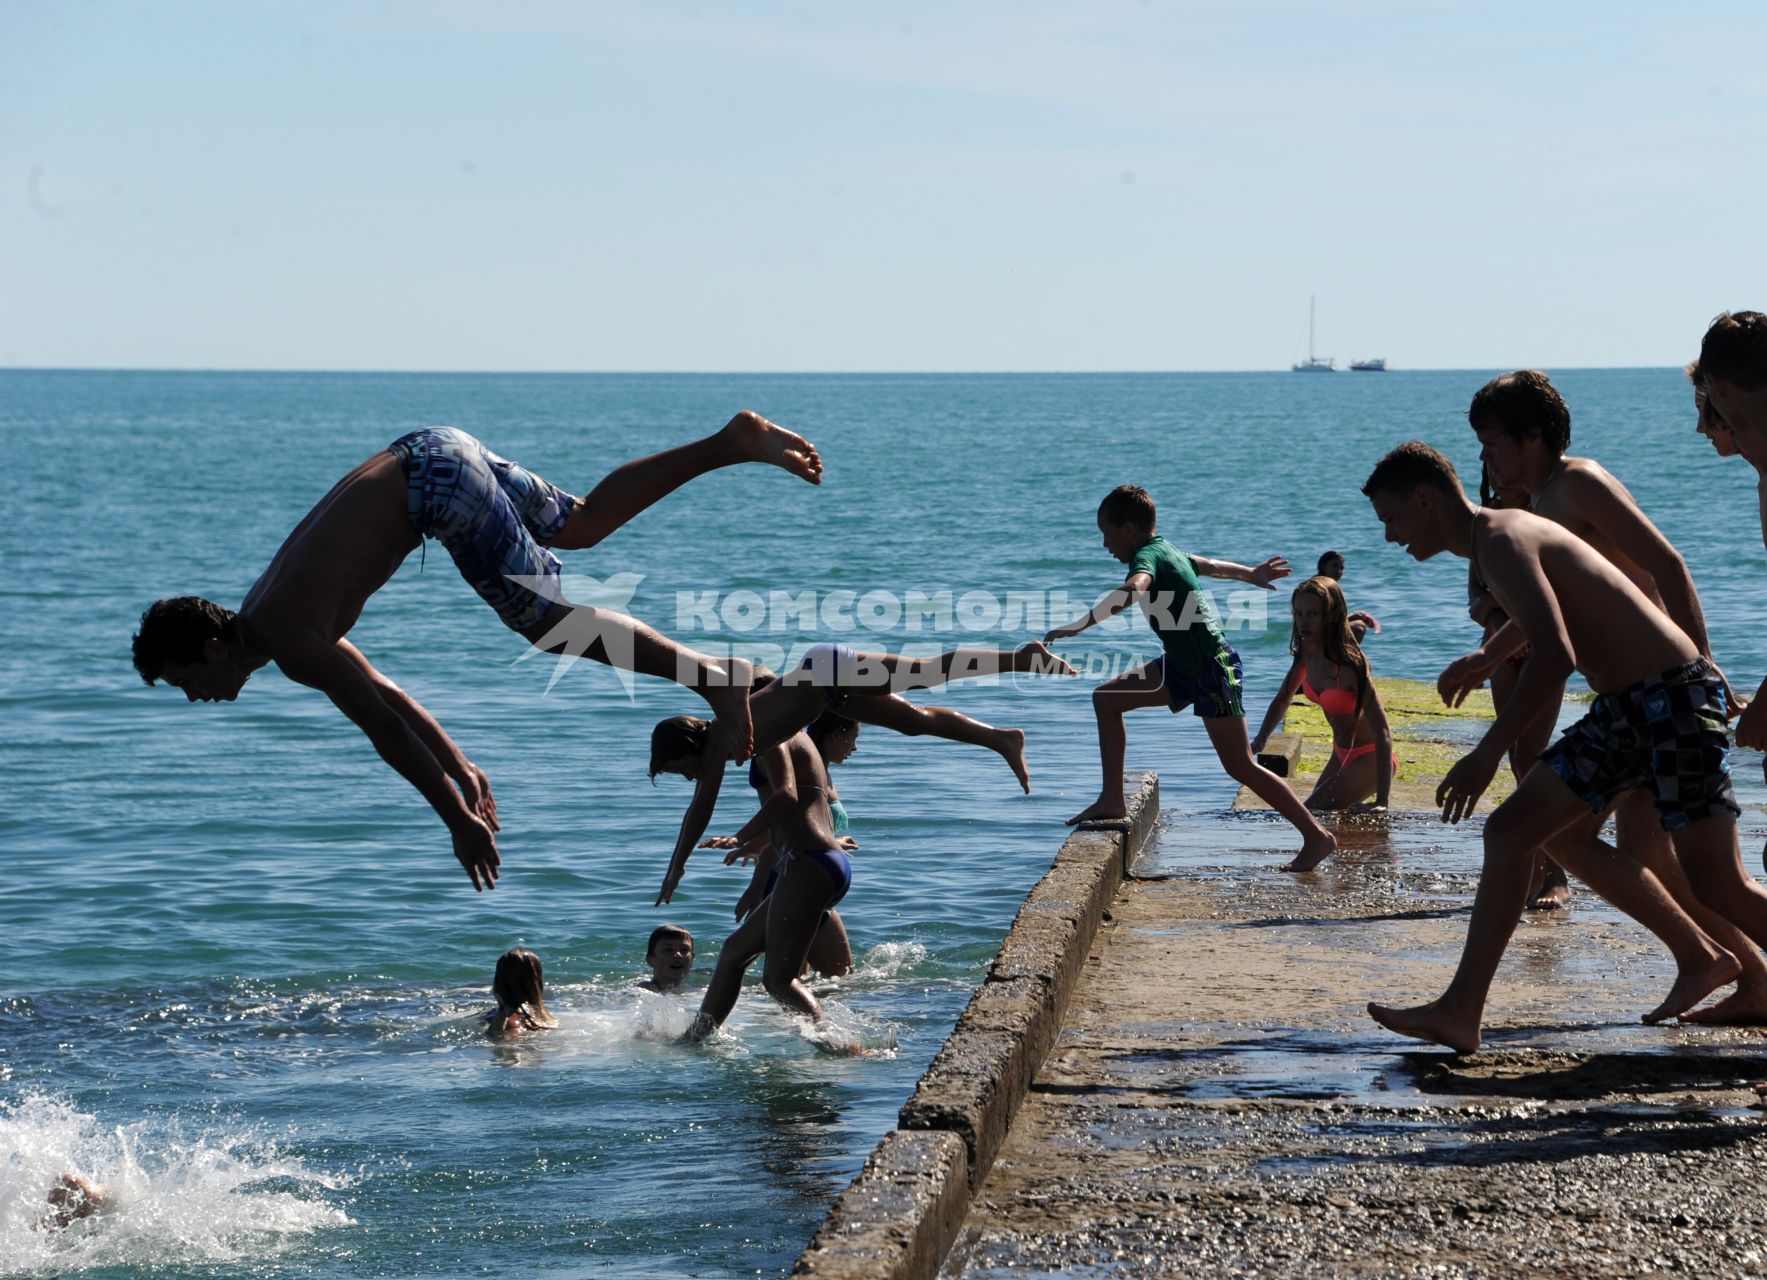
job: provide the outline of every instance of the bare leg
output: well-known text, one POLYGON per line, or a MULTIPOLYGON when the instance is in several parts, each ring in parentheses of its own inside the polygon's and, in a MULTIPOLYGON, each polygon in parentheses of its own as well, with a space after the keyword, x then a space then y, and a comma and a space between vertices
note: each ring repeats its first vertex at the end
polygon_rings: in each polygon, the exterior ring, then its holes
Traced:
POLYGON ((753 732, 748 701, 753 665, 746 659, 733 657, 721 663, 682 645, 618 610, 562 603, 554 604, 537 626, 524 633, 536 653, 568 653, 641 674, 671 680, 701 694, 722 726, 734 759, 744 760, 753 752, 753 732))
POLYGON ((1158 665, 1144 665, 1100 685, 1094 690, 1093 702, 1098 729, 1102 777, 1098 799, 1066 822, 1070 826, 1089 821, 1119 819, 1126 816, 1126 798, 1124 794, 1124 766, 1126 751, 1126 732, 1122 718, 1127 711, 1143 707, 1168 705, 1162 670, 1158 665))
POLYGON ((822 464, 813 444, 750 411, 739 412, 721 431, 704 439, 626 463, 607 476, 578 503, 551 546, 564 550, 592 547, 663 497, 700 475, 726 466, 755 462, 779 466, 812 483, 820 484, 822 464))
POLYGON ((1758 946, 1767 946, 1767 892, 1743 867, 1736 834, 1735 818, 1726 812, 1706 817, 1671 833, 1672 842, 1692 888, 1701 903, 1730 921, 1758 946))
POLYGON ((1301 802, 1283 778, 1260 765, 1252 755, 1244 718, 1241 714, 1203 718, 1203 724, 1220 761, 1233 780, 1248 787, 1298 829, 1303 836, 1303 850, 1282 870, 1309 871, 1336 849, 1336 840, 1301 802))
MULTIPOLYGON (((1716 989, 1736 979, 1744 969, 1725 944, 1708 935, 1687 909, 1692 898, 1690 889, 1685 902, 1667 888, 1650 863, 1640 858, 1635 825, 1622 824, 1618 849, 1601 841, 1599 834, 1605 815, 1590 814, 1554 836, 1545 846, 1565 868, 1577 875, 1597 894, 1649 930, 1668 947, 1678 966, 1678 977, 1663 1002, 1641 1019, 1649 1025, 1686 1012, 1716 989)), ((1642 793, 1629 793, 1643 799, 1647 811, 1651 809, 1649 798, 1642 793)), ((1674 863, 1672 850, 1662 841, 1668 862, 1674 863)), ((1741 945, 1752 951, 1745 938, 1741 945)))
POLYGON ((1027 794, 1031 790, 1024 760, 1024 733, 1017 729, 998 729, 946 707, 920 707, 897 695, 851 697, 842 705, 840 713, 860 722, 887 728, 907 736, 933 736, 948 740, 985 747, 998 753, 1005 759, 1027 794))
MULTIPOLYGON (((1512 774, 1518 782, 1525 777, 1549 742, 1556 725, 1563 693, 1561 684, 1556 695, 1543 703, 1510 750, 1509 757, 1512 774)), ((1527 910, 1557 910, 1569 905, 1573 895, 1565 870, 1543 849, 1536 852, 1535 871, 1527 905, 1527 910)), ((1517 671, 1505 662, 1499 664, 1490 681, 1495 708, 1500 714, 1507 705, 1518 678, 1517 671)))
POLYGON ((694 1020, 683 1039, 689 1042, 703 1040, 727 1019, 739 997, 744 975, 751 961, 764 950, 766 939, 765 909, 753 913, 727 937, 720 952, 714 971, 694 1020))
POLYGON ((1394 1032, 1442 1044, 1464 1053, 1480 1048, 1483 1007, 1502 955, 1525 906, 1535 849, 1567 826, 1588 816, 1588 808, 1550 769, 1533 769, 1512 796, 1488 817, 1484 832, 1484 862, 1460 962, 1448 988, 1441 997, 1425 1005, 1402 1009, 1369 1003, 1368 1013, 1394 1032))
POLYGON ((826 870, 802 857, 789 860, 769 900, 766 923, 766 951, 763 980, 767 992, 793 1012, 819 1022, 822 1017, 821 1007, 800 979, 824 912, 835 894, 835 883, 826 870))
POLYGON ((807 956, 808 966, 825 977, 842 977, 852 972, 854 966, 849 938, 838 910, 830 909, 815 934, 807 956))
POLYGON ((1332 759, 1326 764, 1304 806, 1313 811, 1339 811, 1375 797, 1378 792, 1377 753, 1367 753, 1346 767, 1340 765, 1334 752, 1332 759))
POLYGON ((930 658, 918 658, 882 653, 856 653, 858 677, 850 691, 854 693, 897 693, 936 687, 956 680, 985 677, 1008 672, 1077 676, 1078 672, 1039 641, 1032 641, 1016 650, 954 649, 930 658))

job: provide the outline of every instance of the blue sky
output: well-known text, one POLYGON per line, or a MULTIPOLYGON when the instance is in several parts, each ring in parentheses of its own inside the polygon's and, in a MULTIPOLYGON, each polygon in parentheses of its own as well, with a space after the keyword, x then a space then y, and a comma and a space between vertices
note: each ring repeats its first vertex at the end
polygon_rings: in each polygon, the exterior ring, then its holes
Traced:
POLYGON ((1401 367, 1667 365, 1689 358, 1716 310, 1767 306, 1767 6, 1606 3, 1085 4, 569 3, 52 3, 0 2, 0 364, 18 366, 512 370, 1132 370, 1280 368, 1306 353, 1308 295, 1318 294, 1320 354, 1385 356, 1401 367))

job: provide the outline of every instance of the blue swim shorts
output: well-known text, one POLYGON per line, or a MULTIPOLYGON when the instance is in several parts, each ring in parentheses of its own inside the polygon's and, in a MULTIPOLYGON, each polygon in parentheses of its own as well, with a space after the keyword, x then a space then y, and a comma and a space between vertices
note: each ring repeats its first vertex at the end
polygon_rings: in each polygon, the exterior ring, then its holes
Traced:
POLYGON ((419 533, 445 545, 463 577, 511 629, 527 637, 561 596, 557 583, 562 563, 547 548, 568 519, 578 500, 536 475, 490 452, 476 438, 455 428, 441 427, 413 431, 388 446, 407 474, 410 518, 419 533), (511 579, 517 578, 550 580, 538 590, 511 579))
POLYGON ((1166 654, 1149 664, 1147 669, 1161 676, 1171 710, 1175 715, 1189 706, 1198 718, 1243 716, 1242 687, 1242 664, 1237 652, 1224 643, 1204 668, 1196 675, 1188 677, 1174 674, 1166 654))

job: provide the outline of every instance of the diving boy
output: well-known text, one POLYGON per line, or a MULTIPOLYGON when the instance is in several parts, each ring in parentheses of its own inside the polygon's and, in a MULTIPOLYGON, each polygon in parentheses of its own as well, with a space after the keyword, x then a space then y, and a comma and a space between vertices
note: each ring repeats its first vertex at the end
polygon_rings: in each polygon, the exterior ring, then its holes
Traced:
POLYGON ((1303 850, 1282 869, 1302 872, 1313 868, 1336 848, 1336 840, 1297 798, 1284 779, 1257 763, 1250 749, 1242 700, 1242 668, 1199 585, 1198 575, 1242 581, 1272 591, 1272 582, 1289 574, 1287 562, 1276 556, 1254 567, 1187 554, 1157 534, 1155 502, 1143 488, 1125 484, 1108 494, 1098 508, 1097 523, 1106 551, 1130 568, 1126 582, 1106 594, 1086 616, 1046 633, 1046 645, 1078 634, 1139 603, 1165 650, 1160 658, 1101 684, 1092 694, 1100 744, 1102 783, 1098 799, 1068 821, 1068 825, 1124 817, 1125 712, 1143 707, 1167 704, 1175 715, 1189 706, 1202 722, 1220 761, 1231 779, 1248 787, 1303 834, 1303 850))
POLYGON ((454 853, 478 890, 495 887, 500 859, 493 834, 499 827, 489 783, 432 716, 345 639, 365 605, 427 536, 445 544, 461 573, 507 626, 543 650, 565 644, 571 653, 684 684, 704 697, 732 736, 732 754, 744 759, 753 743, 747 705, 750 664, 737 658, 721 665, 612 610, 575 606, 561 596, 558 550, 592 547, 677 487, 710 470, 750 461, 776 465, 812 483, 820 483, 822 462, 810 442, 748 411, 708 438, 622 465, 580 500, 496 455, 467 433, 446 426, 411 432, 353 469, 295 526, 236 612, 195 596, 163 599, 149 607, 133 640, 133 662, 146 684, 162 679, 194 701, 233 701, 254 672, 273 661, 288 678, 322 692, 368 737, 382 758, 426 799, 450 831, 454 853))

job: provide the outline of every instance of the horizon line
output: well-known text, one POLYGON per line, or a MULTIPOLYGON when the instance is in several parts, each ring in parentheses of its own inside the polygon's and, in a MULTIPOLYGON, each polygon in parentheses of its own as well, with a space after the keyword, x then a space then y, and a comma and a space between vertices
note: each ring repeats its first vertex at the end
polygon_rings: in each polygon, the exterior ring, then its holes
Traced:
MULTIPOLYGON (((1293 368, 1183 369, 774 369, 759 370, 653 369, 498 369, 345 368, 245 366, 35 365, 0 364, 0 373, 313 374, 356 376, 521 376, 566 377, 602 376, 621 377, 658 376, 703 377, 791 377, 916 376, 920 377, 1103 376, 1229 375, 1294 373, 1293 368)), ((1652 365, 1490 365, 1388 368, 1378 371, 1331 370, 1335 373, 1371 372, 1398 373, 1475 373, 1524 367, 1593 372, 1661 370, 1683 371, 1684 364, 1652 365)))

